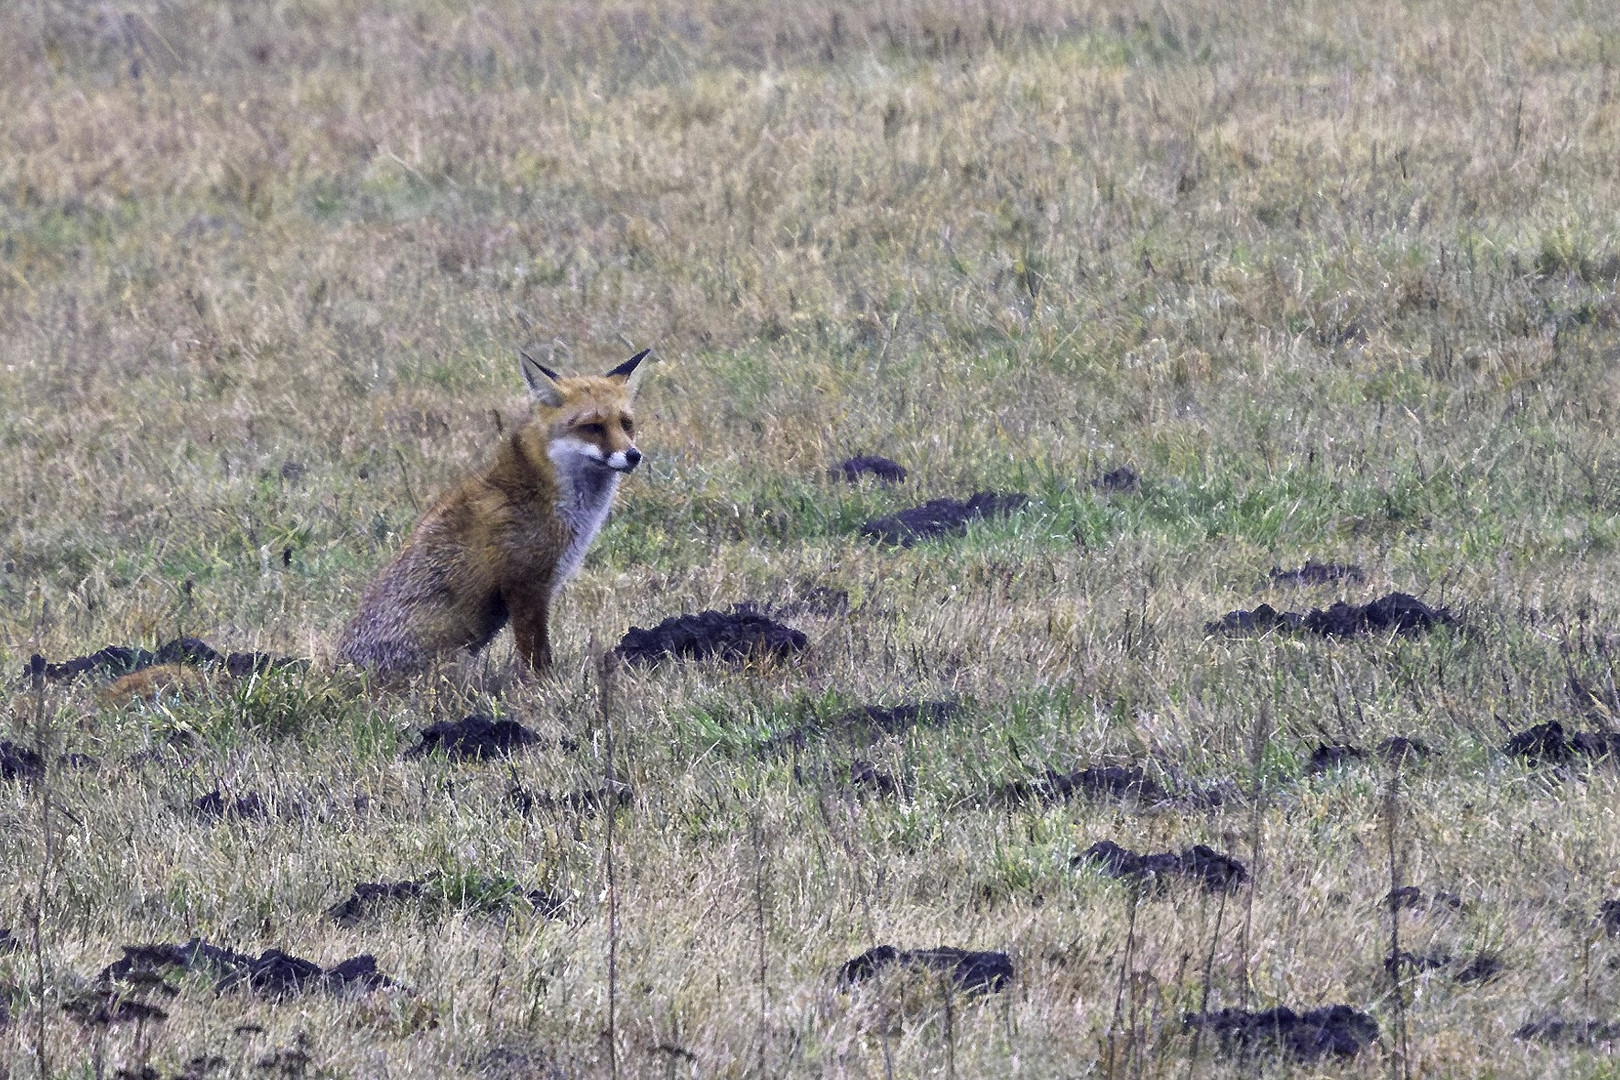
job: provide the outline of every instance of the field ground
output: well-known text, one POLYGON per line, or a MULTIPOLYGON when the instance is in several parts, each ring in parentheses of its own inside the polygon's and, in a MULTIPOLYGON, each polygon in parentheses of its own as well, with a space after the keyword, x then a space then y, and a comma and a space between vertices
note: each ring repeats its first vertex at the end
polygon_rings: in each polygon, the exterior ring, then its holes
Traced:
POLYGON ((1032 1076, 1353 1075, 1611 1076, 1620 1009, 1620 941, 1596 917, 1620 892, 1620 769, 1546 766, 1503 753, 1508 734, 1545 722, 1605 731, 1620 710, 1620 7, 1592 2, 1044 2, 522 4, 25 0, 0 14, 0 737, 45 752, 44 780, 0 779, 1 1075, 592 1076, 1032 1076), (483 461, 520 407, 517 344, 586 371, 656 348, 642 395, 644 465, 562 603, 556 677, 512 682, 510 645, 385 694, 330 663, 333 637, 431 495, 483 461), (168 1017, 90 1023, 95 977, 126 945, 197 937, 252 954, 276 947, 326 966, 365 952, 404 989, 270 1000, 192 975, 129 991, 168 1017), (801 658, 746 666, 679 664, 619 673, 603 726, 590 647, 677 613, 764 604, 811 639, 801 658), (23 664, 184 635, 314 662, 138 704, 103 703, 100 678, 28 687, 23 664), (1378 1019, 1380 1039, 1348 1063, 1236 1059, 1181 1020, 1208 1007, 1350 1005, 1378 1019), (1298 610, 1395 591, 1457 611, 1462 625, 1409 636, 1206 635, 1205 622, 1261 602, 1298 610), (1098 839, 1156 852, 1202 843, 1247 863, 1252 883, 1221 897, 1183 884, 1144 894, 1070 860, 1098 839), (1005 950, 1016 976, 1001 993, 965 994, 915 973, 843 990, 838 965, 877 944, 1005 950), (1026 509, 905 550, 861 538, 862 521, 924 500, 987 489, 1028 494, 1026 509), (477 711, 523 721, 545 741, 498 764, 402 756, 424 726, 477 711), (1036 798, 1045 773, 1112 763, 1221 802, 1036 798), (837 720, 858 705, 956 699, 944 724, 860 731, 837 720), (1400 948, 1458 962, 1389 979, 1391 882, 1457 898, 1399 913, 1400 948), (424 895, 340 924, 326 915, 359 881, 429 879, 424 895), (1399 733, 1435 751, 1396 770, 1375 756, 1307 772, 1318 744, 1370 747, 1399 733), (852 453, 883 453, 912 470, 902 486, 844 485, 827 471, 852 453), (1366 580, 1293 587, 1267 575, 1312 559, 1361 565, 1366 580), (611 772, 633 793, 610 820, 597 797, 611 772), (1502 963, 1494 979, 1459 980, 1458 964, 1481 953, 1502 963), (203 815, 195 802, 212 791, 262 813, 203 815), (1129 464, 1140 489, 1109 493, 1091 481, 1129 464), (1514 1038, 1525 1023, 1563 1018, 1563 1037, 1514 1038), (896 782, 890 794, 852 780, 864 761, 896 782), (618 925, 610 932, 606 844, 611 823, 618 925))

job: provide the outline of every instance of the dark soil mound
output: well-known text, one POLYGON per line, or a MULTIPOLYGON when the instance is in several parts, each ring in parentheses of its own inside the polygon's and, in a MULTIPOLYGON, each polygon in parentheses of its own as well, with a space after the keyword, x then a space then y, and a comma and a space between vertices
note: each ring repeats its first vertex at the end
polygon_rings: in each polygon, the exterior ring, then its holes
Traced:
POLYGON ((849 779, 852 785, 857 788, 873 792, 882 797, 893 797, 900 793, 901 787, 897 780, 891 775, 878 769, 872 762, 859 759, 851 763, 849 779))
POLYGON ((666 659, 719 659, 742 662, 763 657, 785 658, 806 648, 809 641, 802 632, 774 621, 750 607, 740 606, 727 613, 711 610, 668 618, 649 630, 633 626, 614 650, 614 655, 626 662, 654 664, 666 659))
POLYGON ((1127 464, 1104 473, 1093 480, 1091 486, 1097 491, 1107 494, 1137 494, 1140 490, 1140 477, 1136 470, 1127 464))
MULTIPOLYGON (((1612 899, 1602 902, 1598 914, 1598 922, 1609 936, 1620 935, 1620 899, 1612 899)), ((4 951, 4 942, 9 935, 7 932, 0 932, 0 952, 4 951)))
POLYGON ((143 982, 146 976, 161 976, 170 967, 188 971, 205 967, 227 972, 250 961, 250 957, 212 945, 199 937, 183 944, 123 945, 123 956, 100 972, 97 981, 104 984, 120 981, 143 982))
POLYGON ((1306 1063, 1326 1057, 1350 1058, 1374 1042, 1379 1036, 1378 1023, 1370 1016, 1344 1004, 1310 1010, 1300 1015, 1286 1006, 1258 1012, 1239 1009, 1225 1009, 1209 1013, 1187 1015, 1185 1023, 1190 1027, 1214 1030, 1224 1051, 1245 1055, 1263 1052, 1280 1052, 1306 1063))
POLYGON ((174 664, 223 669, 232 676, 244 676, 255 672, 308 665, 306 660, 256 652, 221 653, 200 639, 181 637, 164 644, 154 651, 128 646, 109 646, 93 653, 54 663, 38 654, 33 655, 25 667, 24 680, 42 679, 50 682, 70 680, 86 673, 122 676, 150 666, 174 664))
POLYGON ((991 951, 971 951, 948 947, 913 950, 899 950, 892 946, 882 944, 841 965, 838 975, 839 984, 846 987, 875 976, 885 968, 895 965, 914 967, 949 975, 962 990, 996 992, 1005 988, 1014 975, 1011 959, 1006 953, 991 951))
POLYGON ((1620 1022, 1589 1019, 1581 1020, 1570 1020, 1554 1015, 1548 1015, 1526 1023, 1513 1033, 1514 1039, 1552 1044, 1585 1045, 1604 1044, 1620 1042, 1620 1022))
POLYGON ((1146 854, 1130 851, 1110 841, 1099 841, 1071 861, 1074 866, 1094 865, 1109 877, 1143 883, 1154 889, 1164 889, 1172 878, 1181 877, 1197 882, 1209 891, 1216 892, 1236 887, 1248 879, 1246 869, 1239 861, 1203 845, 1194 845, 1179 853, 1169 852, 1146 854))
POLYGON ((299 993, 322 978, 323 970, 319 965, 277 949, 268 949, 258 957, 248 960, 246 964, 222 977, 216 986, 218 992, 241 988, 251 989, 273 999, 289 997, 299 993))
POLYGON ((1064 801, 1076 795, 1156 802, 1168 800, 1169 794, 1139 766, 1092 766, 1066 775, 1049 769, 1045 778, 1035 781, 1015 781, 1003 786, 997 797, 998 801, 1010 804, 1031 801, 1050 803, 1064 801))
POLYGON ((1358 747, 1347 745, 1332 745, 1320 744, 1315 748, 1305 770, 1305 776, 1312 776, 1367 759, 1367 752, 1358 747))
POLYGON ((1385 634, 1390 633, 1410 633, 1429 629, 1437 625, 1458 625, 1459 619, 1449 611, 1431 607, 1415 597, 1402 593, 1392 593, 1364 605, 1355 605, 1339 602, 1324 610, 1306 613, 1302 626, 1306 631, 1327 636, 1346 636, 1359 633, 1385 634))
POLYGON ((1570 736, 1570 746, 1577 755, 1592 759, 1607 758, 1620 756, 1620 732, 1605 731, 1577 732, 1570 736))
POLYGON ((1560 764, 1567 763, 1574 755, 1561 723, 1554 721, 1534 726, 1512 735, 1504 745, 1503 751, 1510 756, 1523 757, 1538 763, 1560 764))
POLYGON ((357 924, 380 907, 390 902, 401 900, 414 900, 421 896, 426 879, 411 881, 389 882, 383 881, 358 883, 347 899, 329 908, 326 913, 327 917, 340 925, 351 926, 357 924))
POLYGON ((0 779, 11 780, 38 780, 44 776, 44 760, 40 754, 33 750, 7 741, 0 740, 0 779))
POLYGON ((976 493, 965 502, 951 499, 937 499, 894 515, 869 520, 860 529, 862 535, 880 542, 909 547, 923 539, 964 534, 970 522, 984 518, 1007 515, 1027 505, 1028 497, 1022 494, 985 491, 976 493))
POLYGON ((846 459, 833 469, 834 478, 840 477, 847 482, 856 483, 864 476, 870 475, 886 485, 904 482, 907 477, 907 469, 893 460, 880 456, 863 455, 846 459))
POLYGON ((1503 747, 1504 753, 1526 759, 1533 763, 1555 765, 1569 764, 1579 758, 1594 760, 1620 756, 1620 732, 1577 732, 1567 735, 1560 722, 1552 721, 1525 730, 1510 737, 1503 747))
POLYGON ((271 999, 285 998, 309 989, 323 988, 336 992, 366 991, 396 985, 377 970, 374 956, 358 955, 328 969, 273 948, 256 957, 211 944, 197 937, 186 943, 124 946, 124 956, 101 972, 98 981, 107 986, 115 982, 153 983, 162 979, 164 972, 171 968, 192 971, 206 970, 218 977, 216 992, 245 987, 271 999))
POLYGON ((406 751, 405 757, 416 757, 440 751, 453 760, 479 760, 509 755, 515 751, 542 741, 537 734, 515 721, 494 719, 473 713, 459 721, 437 723, 423 729, 419 743, 406 751))
POLYGON ((1295 570, 1285 570, 1275 567, 1269 573, 1270 582, 1277 585, 1290 586, 1318 586, 1340 581, 1361 584, 1366 580, 1365 571, 1359 566, 1351 564, 1335 564, 1310 561, 1295 570))
POLYGON ((42 678, 46 681, 64 681, 88 673, 121 676, 142 668, 162 664, 176 663, 198 665, 216 663, 220 654, 200 639, 179 638, 163 645, 155 652, 136 647, 111 645, 92 653, 71 658, 59 663, 51 663, 39 654, 33 655, 25 668, 25 678, 42 678))
POLYGON ((1455 981, 1466 984, 1487 982, 1495 978, 1505 967, 1503 960, 1495 954, 1480 952, 1460 967, 1453 971, 1452 976, 1455 981))
POLYGON ((232 817, 243 820, 254 820, 269 817, 269 812, 259 794, 251 791, 234 799, 225 796, 217 786, 213 791, 195 800, 192 805, 196 812, 205 818, 217 820, 227 817, 232 817))
POLYGON ((1457 626, 1461 620, 1447 609, 1434 608, 1407 594, 1392 593, 1364 605, 1353 605, 1341 601, 1326 609, 1313 609, 1307 612, 1279 612, 1264 603, 1251 610, 1237 610, 1205 625, 1206 633, 1261 634, 1272 632, 1307 632, 1329 637, 1362 634, 1416 633, 1438 626, 1457 626))
POLYGON ((343 993, 362 992, 395 985, 378 970, 375 959, 371 954, 362 954, 343 961, 330 969, 324 969, 312 962, 275 949, 270 949, 221 979, 215 988, 220 992, 244 987, 271 999, 283 998, 317 987, 343 993))
POLYGON ((280 656, 259 652, 232 652, 225 655, 223 665, 227 673, 234 677, 243 677, 253 673, 284 669, 294 669, 307 667, 308 661, 300 658, 280 656))

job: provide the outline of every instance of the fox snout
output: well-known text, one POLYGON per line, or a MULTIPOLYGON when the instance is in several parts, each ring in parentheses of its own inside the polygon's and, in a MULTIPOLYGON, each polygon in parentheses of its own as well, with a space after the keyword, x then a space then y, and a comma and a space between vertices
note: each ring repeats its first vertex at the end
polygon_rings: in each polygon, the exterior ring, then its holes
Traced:
POLYGON ((617 472, 628 473, 634 470, 642 459, 642 454, 636 447, 632 446, 624 451, 611 454, 607 459, 606 464, 617 472))

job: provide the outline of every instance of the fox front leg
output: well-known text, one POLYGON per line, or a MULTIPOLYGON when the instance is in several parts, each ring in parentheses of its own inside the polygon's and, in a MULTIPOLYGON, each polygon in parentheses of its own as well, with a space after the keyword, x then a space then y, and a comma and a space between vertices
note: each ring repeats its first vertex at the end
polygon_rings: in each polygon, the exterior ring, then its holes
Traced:
POLYGON ((542 674, 551 667, 553 658, 549 638, 549 600, 529 596, 509 597, 508 605, 518 656, 529 673, 542 674))

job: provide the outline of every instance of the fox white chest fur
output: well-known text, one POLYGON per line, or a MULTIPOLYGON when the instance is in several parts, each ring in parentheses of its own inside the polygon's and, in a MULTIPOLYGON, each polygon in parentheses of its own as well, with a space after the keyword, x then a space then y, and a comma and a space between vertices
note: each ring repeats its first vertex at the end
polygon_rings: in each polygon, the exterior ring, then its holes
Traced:
POLYGON ((556 510, 568 529, 569 541, 557 564, 552 583, 552 597, 578 572, 589 547, 605 522, 614 500, 622 474, 608 467, 595 446, 565 437, 553 440, 548 450, 560 488, 560 496, 556 510))

